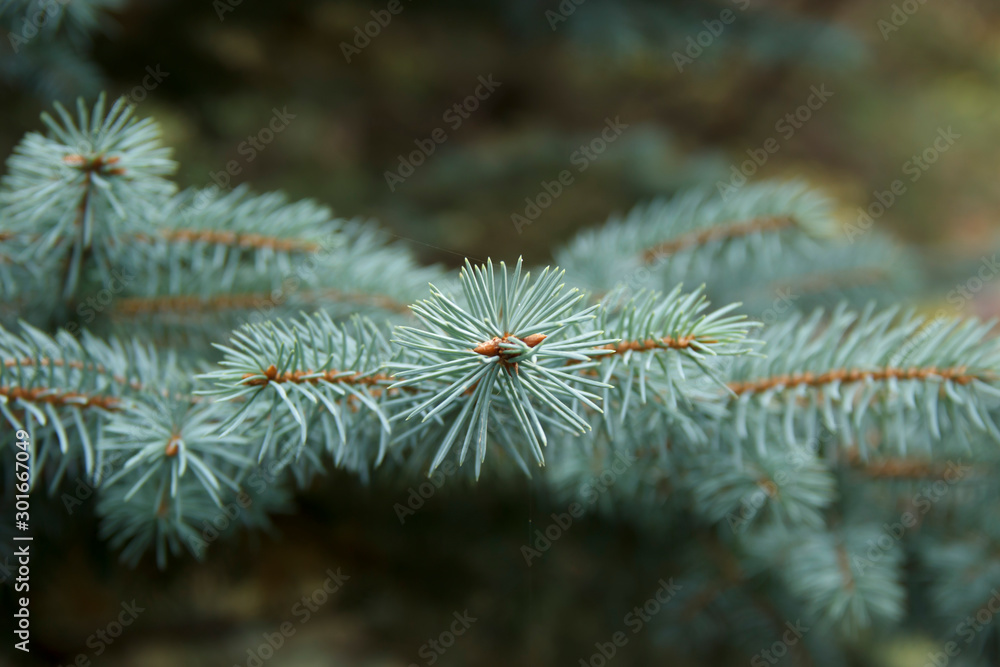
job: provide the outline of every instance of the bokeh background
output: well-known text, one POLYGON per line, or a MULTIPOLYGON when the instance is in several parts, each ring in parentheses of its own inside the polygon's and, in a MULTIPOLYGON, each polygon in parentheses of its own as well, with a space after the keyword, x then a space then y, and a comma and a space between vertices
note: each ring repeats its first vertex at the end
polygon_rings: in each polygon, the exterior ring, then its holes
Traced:
MULTIPOLYGON (((400 0, 401 11, 347 61, 344 50, 389 2, 186 0, 107 1, 106 9, 50 36, 42 33, 14 54, 9 29, 20 2, 0 3, 0 155, 6 156, 55 99, 131 94, 140 115, 156 117, 181 166, 176 178, 182 186, 205 186, 234 159, 241 170, 230 182, 320 200, 344 217, 376 218, 426 261, 455 266, 465 257, 544 261, 576 232, 647 200, 693 186, 715 187, 773 137, 779 147, 751 178, 802 177, 842 201, 840 214, 847 225, 947 129, 959 136, 874 225, 908 244, 931 278, 918 295, 920 307, 935 308, 997 246, 1000 162, 1000 5, 991 0, 671 1, 400 0), (575 180, 532 224, 518 230, 510 218, 564 169, 573 169, 575 180), (439 127, 448 137, 404 182, 389 188, 385 175, 439 127), (629 127, 581 172, 575 171, 572 155, 615 118, 629 127), (480 76, 501 83, 456 129, 445 112, 474 93, 480 76), (288 125, 249 160, 245 142, 269 124, 276 110, 288 110, 288 125), (781 122, 821 87, 833 94, 790 133, 781 122), (734 18, 697 53, 691 45, 728 11, 734 18)), ((277 522, 280 536, 228 535, 210 550, 206 564, 177 560, 163 573, 148 563, 134 571, 121 568, 101 541, 86 502, 68 520, 58 497, 51 500, 50 532, 74 536, 71 550, 39 541, 32 582, 36 617, 34 664, 69 664, 81 653, 98 665, 247 665, 248 652, 291 615, 296 602, 322 584, 330 567, 352 577, 265 665, 429 665, 420 647, 447 627, 452 613, 468 609, 478 620, 436 664, 577 664, 621 626, 622 613, 651 595, 672 570, 670 547, 608 518, 580 525, 532 568, 525 568, 519 548, 546 514, 534 506, 531 481, 478 493, 444 487, 402 527, 392 506, 407 494, 332 472, 277 522), (133 599, 146 611, 99 657, 91 636, 133 599)), ((851 657, 860 665, 913 665, 933 645, 918 632, 851 657)), ((678 663, 670 639, 653 625, 615 656, 615 664, 678 663)), ((996 286, 987 284, 969 307, 987 316, 996 312, 996 286)), ((745 664, 748 658, 720 647, 713 664, 745 664)))

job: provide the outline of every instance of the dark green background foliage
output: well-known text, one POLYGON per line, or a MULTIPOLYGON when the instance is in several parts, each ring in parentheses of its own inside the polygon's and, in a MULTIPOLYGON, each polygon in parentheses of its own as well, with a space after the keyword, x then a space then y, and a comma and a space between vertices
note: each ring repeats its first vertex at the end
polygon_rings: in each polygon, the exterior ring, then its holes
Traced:
MULTIPOLYGON (((773 136, 782 146, 756 176, 803 175, 834 189, 850 212, 901 176, 904 162, 931 145, 939 127, 952 126, 962 137, 952 152, 921 179, 883 221, 905 237, 923 243, 943 241, 945 250, 961 253, 989 236, 990 211, 996 206, 992 149, 998 137, 995 37, 1000 16, 992 2, 961 1, 945 7, 927 3, 885 41, 877 21, 891 19, 893 3, 831 2, 765 2, 740 12, 735 2, 586 2, 553 32, 543 12, 555 3, 519 1, 477 3, 403 2, 404 10, 349 64, 340 49, 381 5, 360 3, 242 3, 219 17, 211 2, 131 2, 118 13, 110 37, 97 36, 89 50, 111 96, 140 85, 149 65, 169 74, 141 105, 138 113, 157 117, 180 164, 179 183, 200 186, 234 158, 243 169, 233 182, 249 182, 259 191, 284 188, 294 197, 312 196, 333 206, 339 215, 373 217, 414 242, 422 257, 457 265, 463 256, 542 260, 575 229, 631 208, 637 201, 729 174, 729 166, 773 136), (571 153, 597 135, 607 118, 620 117, 630 128, 537 222, 518 236, 508 218, 570 164, 571 153), (396 193, 389 192, 383 173, 440 126, 449 139, 396 193), (739 16, 699 58, 679 72, 671 56, 728 7, 739 16), (296 120, 251 163, 238 151, 241 143, 268 123, 274 107, 287 108, 296 120), (455 131, 442 117, 448 109, 474 92, 478 76, 491 74, 503 84, 455 131), (774 125, 807 100, 812 85, 825 85, 835 95, 790 139, 774 125)), ((5 155, 26 130, 35 128, 40 99, 21 86, 5 89, 0 149, 5 155)), ((75 78, 61 82, 62 100, 101 90, 75 78)))

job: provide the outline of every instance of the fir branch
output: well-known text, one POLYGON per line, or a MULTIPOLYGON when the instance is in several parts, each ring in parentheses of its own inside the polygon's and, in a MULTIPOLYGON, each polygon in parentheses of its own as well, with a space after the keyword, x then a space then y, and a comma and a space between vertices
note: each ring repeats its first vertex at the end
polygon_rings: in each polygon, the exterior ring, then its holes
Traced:
POLYGON ((768 452, 762 455, 721 456, 716 452, 699 454, 686 464, 685 485, 692 495, 695 511, 712 522, 725 522, 735 533, 743 533, 750 525, 769 524, 821 528, 826 524, 823 510, 835 500, 837 493, 833 476, 825 463, 806 450, 788 452, 768 452), (746 503, 751 503, 752 512, 747 511, 746 503))
POLYGON ((663 349, 673 349, 677 350, 688 349, 699 346, 707 346, 719 342, 708 337, 686 336, 675 339, 668 336, 656 339, 650 338, 643 340, 622 340, 617 343, 605 345, 602 349, 610 350, 615 354, 623 354, 627 352, 645 352, 663 349))
POLYGON ((143 395, 154 396, 162 392, 174 396, 176 400, 186 400, 185 384, 188 377, 174 365, 172 357, 161 362, 154 350, 134 343, 126 345, 114 340, 105 342, 85 333, 80 341, 63 330, 52 337, 22 322, 20 335, 0 328, 0 413, 13 428, 30 428, 39 449, 33 480, 39 479, 49 460, 57 467, 51 481, 55 485, 78 457, 83 457, 88 475, 93 472, 103 438, 101 434, 108 417, 129 407, 132 401, 143 395))
POLYGON ((557 252, 556 258, 582 286, 599 294, 623 286, 668 289, 683 281, 714 283, 722 265, 733 272, 757 258, 775 256, 784 246, 802 250, 814 244, 816 239, 832 237, 835 232, 830 202, 799 182, 781 183, 763 183, 744 187, 722 200, 709 190, 681 194, 668 201, 660 200, 637 207, 622 218, 613 218, 599 228, 581 233, 566 247, 557 252))
POLYGON ((910 480, 942 478, 952 464, 921 457, 909 457, 873 458, 866 460, 862 458, 857 448, 847 450, 846 457, 846 463, 852 469, 872 479, 885 480, 910 480))
POLYGON ((742 221, 727 221, 716 223, 716 226, 696 232, 689 232, 676 238, 655 245, 643 251, 642 256, 645 262, 650 263, 661 260, 680 251, 705 246, 711 243, 728 241, 754 234, 761 234, 781 231, 795 226, 795 219, 785 216, 765 216, 742 221))
MULTIPOLYGON (((270 291, 241 294, 228 293, 208 296, 193 295, 135 296, 120 298, 113 306, 112 317, 123 320, 149 314, 162 314, 169 313, 174 315, 216 313, 223 311, 251 310, 275 305, 275 296, 270 291)), ((368 305, 387 311, 409 315, 409 307, 386 296, 324 288, 325 289, 295 290, 282 297, 286 311, 309 305, 325 306, 334 303, 368 305)))
POLYGON ((791 282, 786 281, 774 282, 768 286, 767 291, 772 293, 783 288, 793 288, 802 293, 810 293, 823 292, 833 289, 847 289, 857 287, 864 287, 886 282, 892 278, 891 272, 881 267, 854 267, 836 271, 809 274, 791 282))
POLYGON ((219 387, 199 393, 215 396, 217 401, 241 401, 241 408, 232 410, 222 426, 222 433, 227 434, 238 428, 257 433, 261 440, 258 459, 275 452, 281 454, 289 445, 301 453, 312 427, 319 426, 328 437, 325 445, 339 463, 347 455, 348 435, 366 427, 364 421, 370 417, 379 424, 384 434, 380 439, 377 460, 385 456, 390 430, 385 403, 390 399, 390 380, 380 370, 389 357, 388 344, 376 326, 357 317, 347 326, 336 325, 327 313, 320 313, 287 322, 268 322, 257 325, 247 325, 234 333, 228 346, 216 345, 226 354, 220 369, 201 376, 219 387), (289 423, 281 427, 276 422, 282 419, 289 423), (298 436, 286 436, 289 429, 298 436), (357 404, 366 409, 359 413, 357 404))
POLYGON ((797 311, 811 311, 818 307, 832 308, 843 302, 855 308, 861 308, 872 302, 888 307, 925 290, 917 259, 901 249, 889 238, 873 231, 863 244, 824 241, 808 246, 800 244, 781 250, 780 255, 749 262, 732 269, 728 266, 716 266, 708 278, 707 292, 717 302, 742 301, 747 312, 771 323, 783 319, 797 311))
POLYGON ((728 383, 728 387, 737 396, 744 393, 758 393, 777 388, 783 390, 791 390, 803 385, 814 388, 836 383, 841 385, 858 382, 864 383, 895 380, 949 381, 959 385, 967 385, 977 380, 983 382, 994 382, 999 379, 997 374, 993 371, 970 372, 966 366, 950 368, 922 367, 896 368, 887 368, 872 370, 854 368, 848 369, 844 368, 832 370, 817 374, 808 371, 786 375, 758 378, 749 381, 728 383))
POLYGON ((320 247, 317 242, 283 238, 255 233, 238 233, 231 231, 175 228, 160 230, 158 238, 140 233, 135 236, 135 240, 144 243, 155 243, 160 239, 174 243, 188 243, 226 246, 241 249, 269 250, 279 252, 294 252, 309 253, 316 252, 320 247))
POLYGON ((684 295, 679 284, 668 294, 643 290, 630 299, 626 290, 618 290, 605 297, 597 326, 621 341, 604 347, 613 353, 603 358, 597 372, 600 378, 615 388, 604 390, 603 402, 616 408, 605 412, 604 425, 610 434, 629 416, 632 402, 645 404, 651 395, 668 422, 686 422, 685 430, 694 438, 701 429, 693 423, 690 415, 719 400, 710 386, 724 386, 718 358, 747 354, 756 341, 746 340, 747 332, 760 324, 746 321, 745 316, 729 314, 740 304, 732 304, 711 312, 702 288, 684 295))
POLYGON ((139 229, 127 239, 141 258, 136 264, 141 273, 139 284, 145 284, 145 291, 153 292, 158 284, 167 284, 175 295, 186 284, 193 284, 192 292, 199 293, 201 286, 210 285, 217 291, 232 291, 245 276, 248 266, 256 276, 268 276, 272 285, 295 272, 296 265, 325 249, 337 234, 342 222, 334 219, 329 209, 309 200, 289 202, 283 193, 275 192, 255 195, 245 186, 240 186, 221 195, 217 188, 199 191, 187 190, 166 202, 151 219, 146 229, 139 229))
POLYGON ((343 371, 333 369, 324 371, 306 370, 286 371, 280 375, 272 363, 268 368, 257 373, 245 373, 241 384, 248 386, 262 386, 271 383, 291 383, 300 384, 307 383, 311 384, 326 383, 343 383, 355 385, 378 385, 390 380, 391 376, 385 374, 361 375, 356 373, 345 375, 343 371))
POLYGON ((848 638, 855 638, 862 632, 877 624, 898 622, 904 611, 905 591, 901 582, 902 553, 900 549, 879 550, 877 558, 868 558, 871 547, 882 533, 880 526, 868 524, 848 524, 835 531, 805 529, 789 531, 785 528, 770 529, 753 536, 746 543, 754 555, 763 559, 779 576, 787 589, 804 604, 806 613, 822 628, 848 638))
POLYGON ((733 398, 732 416, 738 438, 745 439, 752 431, 759 448, 776 433, 789 445, 810 437, 822 426, 838 434, 845 445, 857 442, 866 457, 869 432, 873 429, 903 452, 916 433, 925 430, 936 440, 946 431, 965 442, 977 432, 1000 442, 1000 432, 991 413, 1000 398, 1000 342, 989 334, 993 324, 956 319, 928 321, 911 315, 899 317, 893 308, 876 314, 872 307, 859 314, 840 308, 827 319, 817 310, 808 320, 797 316, 764 332, 767 345, 782 352, 765 359, 738 359, 731 370, 728 386, 733 398))
POLYGON ((150 120, 136 121, 125 98, 118 99, 105 114, 105 98, 101 96, 91 111, 79 99, 75 118, 59 104, 54 105, 59 121, 46 114, 41 115, 50 135, 28 133, 7 161, 8 171, 0 189, 0 204, 4 208, 5 229, 22 237, 26 244, 21 259, 60 273, 65 279, 60 286, 68 296, 74 292, 87 257, 92 253, 94 266, 105 280, 116 263, 115 249, 123 236, 140 230, 150 214, 174 192, 174 185, 162 177, 174 171, 175 165, 168 157, 170 151, 159 146, 159 130, 150 120))
POLYGON ((177 498, 179 487, 188 471, 199 481, 204 491, 217 505, 222 506, 220 494, 225 486, 234 491, 239 490, 235 480, 252 462, 238 451, 249 443, 242 435, 220 435, 219 426, 229 414, 220 404, 195 404, 185 401, 147 395, 136 400, 109 421, 106 430, 109 435, 101 446, 102 451, 127 457, 120 469, 107 479, 107 485, 114 485, 118 480, 127 479, 131 486, 122 499, 126 502, 147 483, 159 488, 162 482, 168 482, 170 498, 177 498))
MULTIPOLYGON (((120 409, 120 400, 111 396, 91 395, 78 392, 69 392, 46 387, 36 387, 30 388, 0 386, 0 395, 5 403, 16 406, 20 403, 35 403, 43 405, 60 406, 70 406, 80 408, 97 408, 107 411, 114 411, 120 409)), ((19 424, 15 423, 14 426, 21 428, 19 424)))
POLYGON ((475 268, 467 261, 460 275, 465 307, 431 286, 431 298, 411 307, 426 329, 397 326, 395 341, 404 348, 405 362, 392 363, 400 380, 392 387, 416 387, 427 395, 406 414, 407 419, 420 415, 422 425, 439 415, 452 414, 452 423, 429 467, 433 473, 465 430, 459 463, 475 441, 477 478, 485 455, 489 426, 501 408, 510 410, 538 465, 544 463, 542 448, 547 440, 542 421, 571 432, 582 432, 591 428, 566 402, 576 401, 600 412, 594 400, 600 397, 573 385, 603 388, 606 384, 562 369, 569 361, 579 362, 574 371, 590 368, 595 357, 611 352, 603 347, 615 339, 603 339, 602 332, 579 327, 593 318, 598 306, 577 310, 575 306, 584 296, 573 289, 563 294, 562 271, 545 269, 534 283, 527 272, 523 277, 521 259, 510 272, 502 261, 497 272, 491 262, 475 268))

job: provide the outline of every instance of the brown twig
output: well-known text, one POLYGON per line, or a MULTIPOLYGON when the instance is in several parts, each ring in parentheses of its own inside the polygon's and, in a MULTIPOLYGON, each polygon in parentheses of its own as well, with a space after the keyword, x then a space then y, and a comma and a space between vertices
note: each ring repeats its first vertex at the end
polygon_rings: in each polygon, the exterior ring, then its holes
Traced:
POLYGON ((645 250, 642 256, 645 263, 651 263, 661 258, 691 247, 700 246, 715 241, 731 239, 750 235, 754 233, 771 232, 778 231, 792 226, 796 223, 793 218, 786 216, 766 216, 714 226, 703 230, 686 234, 674 239, 660 243, 645 250))
POLYGON ((125 175, 126 169, 119 167, 115 167, 108 169, 104 169, 121 161, 120 158, 116 156, 107 157, 102 154, 89 159, 79 154, 71 154, 63 157, 62 161, 68 165, 79 168, 89 174, 98 171, 108 175, 125 175))
POLYGON ((243 376, 242 384, 250 386, 261 386, 273 383, 317 384, 321 382, 353 384, 370 386, 386 382, 392 379, 388 374, 382 374, 362 375, 355 373, 344 375, 345 371, 340 371, 333 369, 319 373, 309 370, 289 371, 279 374, 276 368, 273 364, 259 374, 248 373, 243 376))
MULTIPOLYGON (((155 297, 129 297, 116 300, 112 317, 124 318, 151 313, 213 313, 222 310, 246 310, 268 305, 276 305, 283 297, 276 298, 271 292, 241 294, 222 294, 205 297, 193 295, 159 296, 155 297)), ((288 296, 294 295, 298 301, 309 302, 321 302, 328 300, 343 302, 369 304, 394 312, 409 313, 409 307, 383 295, 350 292, 334 289, 291 291, 288 296)))
MULTIPOLYGON (((232 231, 220 230, 170 229, 159 231, 159 237, 163 240, 174 242, 205 243, 243 248, 268 249, 285 252, 300 252, 309 253, 317 251, 320 247, 318 243, 294 239, 281 238, 256 234, 239 234, 232 231)), ((151 243, 157 238, 144 234, 137 234, 133 238, 140 242, 151 243)))
POLYGON ((742 382, 731 382, 728 386, 736 394, 765 391, 778 386, 789 388, 802 385, 816 387, 834 382, 849 383, 863 381, 880 381, 892 378, 899 380, 917 379, 924 380, 934 377, 964 385, 978 379, 994 379, 984 374, 970 373, 966 366, 939 369, 935 367, 887 368, 875 370, 849 369, 837 369, 818 374, 807 372, 761 378, 742 382))
POLYGON ((861 268, 857 267, 839 271, 809 274, 795 278, 794 282, 786 281, 775 283, 769 286, 768 291, 784 288, 793 288, 800 293, 814 293, 833 288, 848 288, 862 286, 867 286, 883 282, 889 279, 890 275, 888 271, 879 268, 867 267, 861 268))
POLYGON ((0 387, 0 395, 4 396, 11 400, 24 400, 36 403, 46 403, 59 406, 96 407, 110 411, 115 411, 119 409, 120 402, 117 398, 109 396, 91 395, 75 392, 65 392, 43 387, 37 387, 29 389, 18 387, 0 387))
POLYGON ((853 591, 855 588, 855 579, 851 569, 848 555, 843 544, 838 544, 836 548, 836 552, 838 567, 844 581, 844 586, 847 591, 853 591))
POLYGON ((613 344, 608 344, 598 348, 610 350, 617 354, 623 354, 629 351, 636 351, 640 352, 658 349, 682 349, 691 348, 693 343, 704 344, 713 344, 718 341, 707 339, 700 339, 695 336, 686 336, 678 338, 667 337, 662 338, 631 341, 624 340, 613 344))
MULTIPOLYGON (((3 359, 3 368, 9 368, 38 366, 45 367, 64 367, 79 370, 90 370, 105 376, 121 386, 126 386, 136 391, 153 391, 149 388, 136 380, 130 381, 122 376, 110 373, 102 364, 85 364, 79 361, 68 361, 60 359, 54 359, 46 357, 32 358, 25 357, 21 359, 3 359)), ((184 394, 174 394, 174 398, 187 400, 192 403, 201 402, 201 397, 184 394)), ((166 390, 159 392, 161 396, 167 397, 171 395, 166 390)))
POLYGON ((850 467, 867 476, 876 479, 900 479, 911 480, 935 478, 943 478, 948 469, 949 464, 918 458, 888 458, 877 460, 864 460, 855 446, 846 451, 846 461, 850 467))
POLYGON ((53 359, 46 357, 41 357, 37 359, 25 357, 21 359, 3 359, 3 366, 7 368, 39 366, 46 367, 66 367, 81 370, 91 370, 111 378, 117 383, 130 386, 135 389, 141 389, 142 385, 136 382, 129 383, 126 378, 117 375, 109 374, 105 368, 99 364, 85 364, 79 361, 67 361, 60 359, 53 359))

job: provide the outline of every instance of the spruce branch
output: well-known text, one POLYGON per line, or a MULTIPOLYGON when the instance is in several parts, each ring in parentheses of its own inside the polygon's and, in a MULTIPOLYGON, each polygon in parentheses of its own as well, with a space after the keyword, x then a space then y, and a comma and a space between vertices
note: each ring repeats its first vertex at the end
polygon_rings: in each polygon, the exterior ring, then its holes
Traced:
POLYGON ((926 290, 915 256, 901 248, 889 238, 871 230, 864 243, 854 244, 832 240, 819 243, 815 248, 781 254, 780 261, 770 262, 753 261, 731 272, 724 267, 717 271, 709 285, 710 297, 719 302, 742 301, 747 312, 773 323, 798 311, 811 312, 818 307, 833 308, 843 302, 859 309, 872 302, 886 308, 901 300, 926 290))
POLYGON ((746 186, 722 199, 710 190, 694 191, 636 207, 624 217, 611 219, 601 227, 581 233, 567 246, 557 252, 556 258, 582 286, 602 294, 622 285, 634 289, 638 284, 653 289, 668 289, 685 280, 715 284, 721 266, 731 271, 776 257, 782 249, 792 247, 799 253, 814 245, 816 240, 833 236, 832 204, 802 182, 766 182, 746 186))
POLYGON ((796 223, 794 218, 786 216, 762 216, 743 221, 726 221, 704 230, 684 234, 670 240, 658 243, 644 250, 642 254, 643 260, 648 263, 660 261, 669 256, 688 249, 706 246, 713 243, 719 243, 757 234, 773 233, 794 227, 796 223))
POLYGON ((730 372, 729 390, 733 393, 733 422, 738 439, 752 438, 762 450, 767 439, 776 435, 789 445, 811 438, 821 426, 838 434, 845 445, 857 443, 863 458, 868 456, 869 437, 875 432, 883 442, 906 453, 908 440, 921 441, 915 434, 925 430, 937 441, 947 432, 969 447, 978 433, 999 442, 1000 435, 991 413, 1000 398, 1000 343, 989 334, 993 324, 957 319, 929 321, 912 315, 899 316, 895 308, 877 313, 871 307, 859 314, 840 307, 826 320, 820 310, 807 319, 798 316, 764 331, 765 349, 781 350, 765 358, 738 358, 730 372))
MULTIPOLYGON (((121 7, 122 0, 77 0, 71 3, 59 3, 51 4, 36 0, 4 0, 0 5, 0 23, 9 28, 11 42, 22 47, 15 39, 27 41, 25 35, 34 35, 36 31, 40 33, 39 37, 51 43, 58 33, 65 33, 73 44, 81 45, 88 42, 91 34, 108 22, 107 11, 121 7), (44 16, 44 20, 39 21, 39 16, 44 16)), ((18 57, 26 57, 22 52, 18 57)))
POLYGON ((463 462, 471 444, 475 443, 477 476, 485 456, 489 426, 499 405, 509 410, 538 465, 544 465, 542 449, 547 439, 543 423, 578 434, 590 429, 590 424, 571 407, 576 402, 598 411, 599 396, 578 386, 601 389, 609 385, 582 375, 577 371, 595 366, 594 358, 613 351, 604 347, 616 340, 602 337, 602 332, 581 327, 594 318, 598 305, 579 310, 575 305, 584 297, 574 289, 563 293, 562 271, 546 268, 534 282, 529 272, 522 275, 521 259, 510 272, 502 261, 497 271, 489 259, 485 266, 473 267, 467 260, 460 276, 465 306, 431 286, 431 298, 411 307, 426 329, 398 326, 393 340, 406 351, 405 361, 391 365, 400 379, 393 388, 415 387, 425 395, 406 415, 407 420, 419 415, 423 424, 439 415, 451 415, 451 425, 429 467, 433 473, 465 430, 459 460, 463 462), (569 361, 578 362, 572 372, 564 368, 569 361))
POLYGON ((369 321, 356 317, 348 325, 338 325, 326 314, 321 312, 286 322, 278 321, 246 326, 234 332, 228 345, 215 345, 226 354, 219 368, 200 377, 214 383, 218 388, 199 392, 214 397, 216 401, 239 402, 222 425, 221 433, 226 436, 239 428, 254 435, 260 443, 257 455, 258 461, 269 455, 283 455, 290 447, 299 454, 305 446, 312 427, 325 436, 325 449, 332 453, 338 466, 348 455, 349 437, 364 430, 366 419, 379 424, 378 452, 373 457, 376 463, 384 457, 389 443, 390 427, 386 405, 393 393, 389 390, 390 380, 381 370, 390 355, 388 343, 379 329, 369 321))
POLYGON ((192 402, 153 394, 139 397, 107 421, 105 441, 98 446, 106 453, 127 458, 118 470, 105 482, 110 485, 127 478, 131 486, 121 499, 127 503, 146 483, 159 487, 162 480, 169 480, 169 496, 177 498, 179 486, 189 471, 198 480, 207 495, 221 507, 220 493, 224 486, 236 491, 239 487, 234 480, 252 461, 238 452, 248 444, 242 435, 219 434, 221 422, 229 415, 216 404, 192 402))
POLYGON ((0 328, 0 414, 14 429, 29 428, 33 434, 33 443, 38 449, 32 482, 40 478, 47 461, 52 460, 57 468, 51 479, 54 486, 79 457, 83 459, 86 473, 92 475, 101 456, 104 429, 110 416, 128 407, 135 398, 143 394, 158 395, 162 392, 183 397, 184 374, 170 357, 161 361, 154 349, 136 343, 124 344, 115 340, 105 342, 85 333, 79 340, 63 330, 52 337, 22 322, 20 335, 0 328))
MULTIPOLYGON (((801 184, 763 183, 728 192, 722 201, 706 190, 644 205, 571 243, 557 259, 589 294, 565 288, 560 270, 546 269, 536 276, 490 261, 451 274, 438 267, 421 267, 406 248, 372 224, 340 219, 313 201, 290 202, 283 194, 186 190, 178 195, 165 176, 174 168, 149 121, 136 122, 120 100, 105 113, 103 101, 46 119, 49 135, 29 134, 17 149, 0 190, 0 283, 4 316, 26 317, 69 296, 112 295, 99 311, 158 345, 41 332, 27 324, 0 332, 0 413, 8 424, 31 432, 35 475, 52 489, 81 472, 97 486, 102 533, 129 563, 153 549, 161 566, 169 553, 204 554, 207 524, 248 486, 260 464, 279 477, 233 520, 244 528, 267 528, 267 513, 284 508, 294 483, 303 486, 330 460, 367 481, 373 468, 397 480, 474 457, 476 479, 490 449, 490 473, 506 484, 529 459, 546 466, 543 488, 557 498, 679 539, 680 559, 695 563, 681 631, 717 613, 727 621, 748 613, 766 619, 753 629, 780 633, 791 611, 823 620, 846 636, 902 618, 904 553, 943 582, 930 593, 949 615, 972 612, 1000 571, 995 512, 957 512, 971 500, 989 509, 1000 501, 1000 487, 990 480, 1000 456, 988 442, 1000 440, 1000 347, 988 323, 915 317, 890 310, 836 308, 763 328, 763 349, 748 336, 758 326, 735 311, 748 295, 752 313, 764 312, 777 287, 794 286, 794 305, 891 298, 911 276, 907 261, 886 263, 890 242, 873 234, 858 246, 828 240, 835 230, 830 202, 801 184), (917 504, 909 491, 958 453, 979 468, 937 515, 921 516, 914 547, 866 556, 880 532, 869 510, 877 500, 917 504), (218 365, 198 346, 230 334, 218 365), (113 267, 129 274, 121 290, 99 284, 113 267), (680 281, 705 285, 685 294, 680 281)), ((799 647, 824 641, 817 632, 799 647)))
MULTIPOLYGON (((358 314, 399 319, 410 312, 406 305, 423 294, 422 284, 444 276, 438 267, 419 267, 411 256, 372 225, 329 218, 329 212, 305 201, 289 206, 277 195, 232 199, 256 210, 274 211, 274 215, 259 215, 252 220, 243 217, 238 224, 259 237, 276 224, 300 225, 310 233, 303 238, 316 247, 308 251, 278 251, 258 244, 235 247, 198 242, 138 244, 137 277, 112 305, 112 320, 136 333, 155 333, 168 345, 182 341, 202 347, 217 339, 220 328, 228 329, 274 317, 291 317, 304 310, 322 309, 338 320, 358 314)), ((214 216, 200 225, 216 224, 214 216)))
POLYGON ((905 591, 901 582, 902 549, 879 550, 876 558, 866 557, 875 541, 883 534, 880 526, 868 524, 847 524, 836 530, 792 530, 774 528, 761 532, 748 541, 748 547, 777 573, 786 588, 805 605, 805 612, 825 631, 833 630, 843 637, 854 638, 872 626, 897 622, 904 613, 905 591))
POLYGON ((169 158, 169 150, 159 146, 159 128, 150 120, 137 121, 124 98, 117 100, 106 113, 103 94, 91 111, 79 99, 76 118, 60 105, 55 104, 58 120, 45 113, 41 116, 50 134, 28 133, 7 161, 8 171, 0 185, 0 205, 4 210, 5 231, 25 241, 25 246, 17 259, 59 272, 65 279, 60 287, 68 297, 75 291, 86 257, 92 253, 96 268, 106 280, 116 260, 115 247, 121 245, 124 234, 141 229, 144 220, 174 192, 174 185, 162 177, 173 172, 176 165, 169 158))
POLYGON ((731 314, 740 304, 732 304, 711 312, 702 287, 686 295, 679 284, 669 294, 643 290, 630 298, 626 289, 613 292, 603 300, 597 326, 621 341, 604 347, 614 353, 603 358, 597 372, 603 381, 614 387, 604 389, 604 406, 615 405, 614 420, 611 409, 605 411, 605 427, 613 434, 616 425, 628 418, 633 399, 645 404, 651 395, 666 418, 675 421, 687 418, 696 403, 702 404, 699 409, 706 409, 706 404, 718 402, 711 386, 724 387, 719 358, 749 353, 754 342, 746 339, 748 331, 760 324, 746 321, 745 316, 731 314))
MULTIPOLYGON (((250 311, 258 309, 270 309, 275 304, 275 297, 272 291, 241 294, 223 294, 206 296, 190 295, 140 297, 128 297, 118 300, 113 308, 112 316, 122 321, 150 314, 182 316, 207 313, 218 314, 225 311, 250 311)), ((408 306, 381 295, 330 289, 303 290, 291 292, 283 305, 287 308, 300 308, 322 306, 331 303, 354 304, 361 307, 367 306, 399 314, 410 313, 408 306)))
POLYGON ((826 522, 823 512, 836 498, 835 480, 828 467, 813 454, 803 450, 790 455, 786 452, 769 452, 761 456, 736 457, 702 453, 694 457, 685 470, 685 484, 692 496, 695 511, 711 522, 725 522, 734 532, 743 533, 751 524, 772 523, 787 526, 823 528, 826 522))
POLYGON ((242 276, 241 269, 250 266, 256 276, 271 276, 273 285, 278 284, 282 277, 292 274, 303 256, 318 252, 330 243, 340 227, 328 208, 306 199, 290 203, 285 195, 277 192, 254 195, 244 185, 220 195, 217 188, 199 191, 187 190, 172 198, 156 212, 147 229, 139 230, 130 239, 139 258, 140 283, 163 282, 173 295, 194 273, 198 285, 213 284, 218 291, 231 291, 242 276))
POLYGON ((168 554, 177 555, 185 549, 198 558, 204 556, 206 543, 202 537, 203 526, 217 517, 220 510, 214 501, 195 480, 188 476, 178 485, 175 495, 171 499, 168 478, 161 478, 157 484, 144 484, 131 494, 131 480, 120 480, 115 484, 102 485, 96 513, 101 516, 100 534, 103 539, 107 539, 111 548, 121 549, 121 560, 135 567, 144 554, 151 550, 155 552, 157 564, 161 569, 165 568, 168 554))

